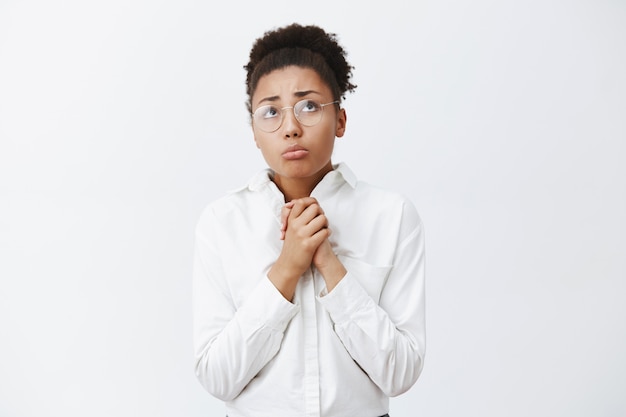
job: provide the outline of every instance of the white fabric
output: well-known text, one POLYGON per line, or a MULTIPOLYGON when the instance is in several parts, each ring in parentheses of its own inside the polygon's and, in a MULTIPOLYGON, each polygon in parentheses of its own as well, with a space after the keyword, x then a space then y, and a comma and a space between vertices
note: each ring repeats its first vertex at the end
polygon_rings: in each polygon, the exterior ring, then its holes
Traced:
POLYGON ((415 383, 422 369, 425 351, 424 286, 424 233, 422 223, 412 203, 402 196, 358 181, 345 164, 337 164, 310 194, 320 203, 329 221, 331 245, 349 273, 327 294, 323 278, 313 266, 300 278, 292 303, 286 300, 268 279, 266 274, 280 253, 280 210, 285 201, 283 195, 271 180, 271 171, 265 170, 254 176, 248 185, 208 205, 197 223, 193 283, 195 369, 199 380, 209 393, 225 401, 228 417, 322 416, 327 417, 374 417, 388 413, 388 397, 402 394, 415 383))

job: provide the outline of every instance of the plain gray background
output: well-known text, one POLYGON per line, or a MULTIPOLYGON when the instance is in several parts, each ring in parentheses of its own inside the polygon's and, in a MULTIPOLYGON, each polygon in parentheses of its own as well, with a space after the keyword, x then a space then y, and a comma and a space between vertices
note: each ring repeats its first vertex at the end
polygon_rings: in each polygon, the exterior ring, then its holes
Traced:
POLYGON ((244 105, 244 65, 253 40, 266 30, 295 21, 318 24, 337 34, 355 68, 356 90, 344 103, 348 113, 347 135, 338 140, 334 162, 346 161, 362 180, 404 192, 413 200, 425 222, 427 247, 427 356, 423 375, 409 392, 391 401, 391 416, 608 416, 625 416, 626 359, 626 214, 626 2, 615 0, 353 2, 243 2, 159 1, 57 2, 0 0, 0 417, 42 416, 191 417, 224 415, 223 405, 203 391, 193 373, 191 329, 191 274, 194 225, 204 205, 244 182, 265 163, 253 142, 244 105))

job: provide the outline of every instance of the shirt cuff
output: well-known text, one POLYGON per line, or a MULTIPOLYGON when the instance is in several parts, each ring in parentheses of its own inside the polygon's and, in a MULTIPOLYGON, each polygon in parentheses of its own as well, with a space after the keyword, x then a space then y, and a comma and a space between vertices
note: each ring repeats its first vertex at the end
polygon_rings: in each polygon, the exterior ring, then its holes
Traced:
POLYGON ((281 332, 284 332, 291 319, 299 312, 300 308, 299 304, 293 304, 284 298, 267 277, 263 277, 259 282, 247 300, 245 308, 245 315, 248 320, 281 332))
POLYGON ((339 324, 350 320, 354 313, 375 302, 358 282, 352 274, 348 271, 341 281, 328 293, 325 287, 316 298, 329 313, 334 323, 339 324))

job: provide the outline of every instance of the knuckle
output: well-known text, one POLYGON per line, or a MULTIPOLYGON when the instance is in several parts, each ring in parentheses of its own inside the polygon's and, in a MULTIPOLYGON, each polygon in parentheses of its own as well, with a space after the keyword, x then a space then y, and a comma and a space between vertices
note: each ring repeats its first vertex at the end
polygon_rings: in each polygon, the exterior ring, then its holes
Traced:
POLYGON ((307 205, 305 200, 303 199, 299 199, 295 201, 294 208, 302 209, 306 207, 307 205))

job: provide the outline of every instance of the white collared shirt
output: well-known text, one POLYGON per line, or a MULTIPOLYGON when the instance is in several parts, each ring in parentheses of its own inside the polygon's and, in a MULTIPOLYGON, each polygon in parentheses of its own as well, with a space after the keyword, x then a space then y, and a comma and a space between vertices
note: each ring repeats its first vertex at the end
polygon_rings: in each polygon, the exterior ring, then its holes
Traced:
POLYGON ((193 290, 195 369, 199 380, 208 392, 225 401, 228 417, 375 417, 388 413, 389 397, 403 393, 415 383, 422 369, 425 351, 424 282, 424 234, 422 222, 412 203, 401 195, 359 182, 343 162, 330 171, 312 192, 328 218, 331 245, 348 272, 331 292, 327 293, 323 276, 312 266, 299 280, 292 303, 286 300, 267 278, 267 273, 281 252, 280 213, 285 198, 271 179, 271 170, 265 170, 253 177, 248 185, 208 205, 200 217, 196 230, 193 290))

